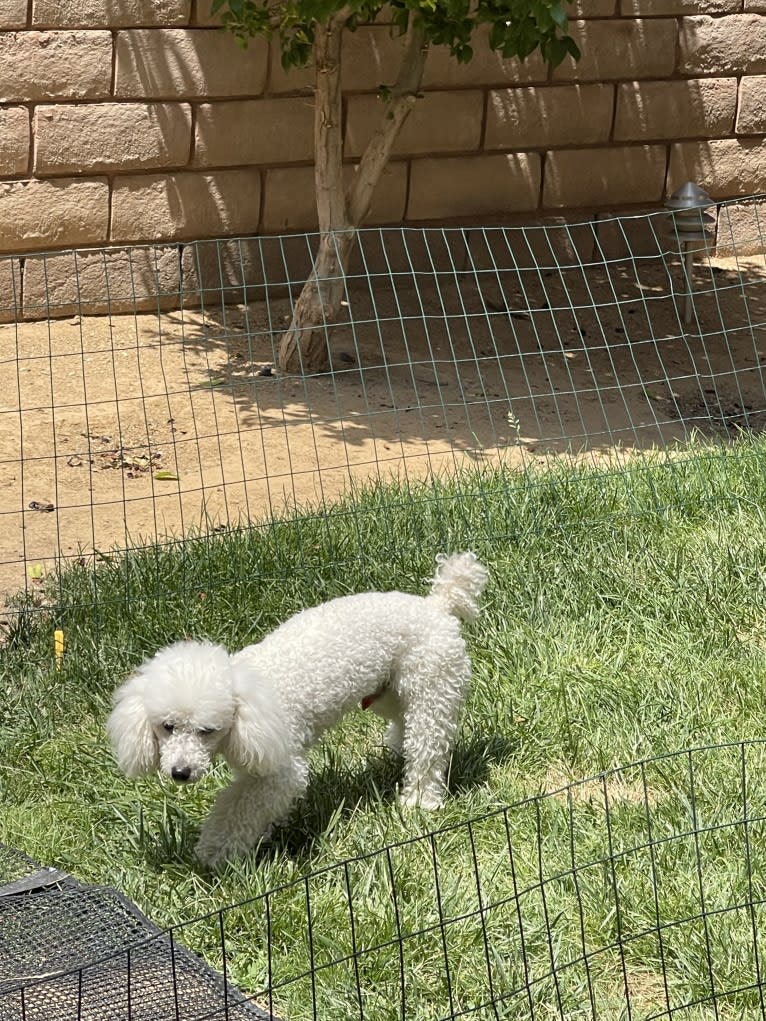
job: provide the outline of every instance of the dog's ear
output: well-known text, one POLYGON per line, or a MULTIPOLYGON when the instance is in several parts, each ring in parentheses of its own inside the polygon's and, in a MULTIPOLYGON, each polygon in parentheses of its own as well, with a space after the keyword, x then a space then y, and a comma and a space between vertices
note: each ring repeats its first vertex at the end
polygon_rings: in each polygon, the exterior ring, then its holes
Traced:
POLYGON ((253 682, 250 672, 241 666, 235 669, 234 690, 236 705, 232 725, 219 751, 233 768, 264 775, 276 772, 284 765, 290 754, 290 746, 286 723, 270 695, 268 687, 259 685, 257 679, 253 682))
POLYGON ((145 775, 155 771, 159 764, 159 754, 158 743, 144 706, 143 691, 145 680, 139 673, 127 680, 116 692, 114 698, 114 707, 107 721, 107 731, 118 765, 127 776, 134 777, 145 775))

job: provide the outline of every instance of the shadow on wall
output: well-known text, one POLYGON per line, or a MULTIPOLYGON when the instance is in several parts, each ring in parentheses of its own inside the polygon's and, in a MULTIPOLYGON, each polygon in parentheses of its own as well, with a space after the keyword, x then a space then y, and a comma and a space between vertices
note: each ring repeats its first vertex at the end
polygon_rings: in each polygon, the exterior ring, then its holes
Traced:
MULTIPOLYGON (((111 234, 126 241, 177 240, 258 230, 260 215, 260 172, 253 168, 234 168, 207 175, 198 160, 191 167, 152 175, 117 177, 114 183, 111 234)), ((237 47, 231 36, 221 31, 161 32, 151 28, 118 33, 116 48, 115 98, 133 100, 203 100, 210 96, 261 95, 265 85, 268 62, 268 42, 256 38, 246 52, 237 47)))

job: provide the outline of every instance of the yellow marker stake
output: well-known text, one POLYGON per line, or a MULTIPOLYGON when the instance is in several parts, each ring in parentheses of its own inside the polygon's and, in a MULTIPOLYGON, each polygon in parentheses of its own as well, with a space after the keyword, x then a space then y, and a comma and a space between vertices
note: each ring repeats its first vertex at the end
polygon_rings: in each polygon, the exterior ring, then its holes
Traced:
POLYGON ((63 631, 58 629, 54 631, 54 648, 55 652, 56 670, 60 669, 64 651, 64 635, 63 631))

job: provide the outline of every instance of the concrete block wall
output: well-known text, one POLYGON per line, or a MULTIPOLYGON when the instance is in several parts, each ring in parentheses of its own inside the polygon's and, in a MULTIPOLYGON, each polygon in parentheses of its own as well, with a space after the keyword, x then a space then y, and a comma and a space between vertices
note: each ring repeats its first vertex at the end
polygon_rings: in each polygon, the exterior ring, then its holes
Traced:
MULTIPOLYGON (((275 44, 256 38, 245 52, 210 18, 210 0, 0 0, 0 253, 32 253, 76 246, 123 246, 144 242, 163 247, 206 237, 313 230, 316 225, 312 188, 312 72, 283 72, 275 44)), ((477 42, 473 62, 459 66, 442 47, 429 53, 422 98, 405 126, 371 212, 369 224, 495 222, 593 218, 618 210, 655 209, 685 180, 694 179, 719 200, 764 191, 766 175, 766 0, 574 0, 570 28, 584 55, 579 63, 569 60, 551 72, 537 56, 524 63, 504 61, 477 42)), ((389 79, 401 44, 384 24, 364 27, 346 39, 343 64, 345 149, 349 175, 379 116, 378 87, 389 79)), ((735 210, 728 214, 731 232, 744 240, 752 234, 753 205, 742 205, 740 225, 735 210)))

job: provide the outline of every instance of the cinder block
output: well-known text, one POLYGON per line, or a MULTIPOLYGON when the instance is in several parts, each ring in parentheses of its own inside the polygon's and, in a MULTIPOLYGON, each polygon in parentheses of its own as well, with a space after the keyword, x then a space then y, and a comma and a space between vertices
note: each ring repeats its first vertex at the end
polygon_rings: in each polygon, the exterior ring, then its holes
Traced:
POLYGON ((263 232, 268 233, 286 233, 294 231, 312 231, 317 229, 317 217, 313 167, 301 168, 275 168, 264 171, 263 232))
POLYGON ((716 18, 708 16, 686 17, 680 20, 678 72, 687 75, 705 75, 758 74, 766 71, 766 17, 755 14, 733 14, 726 17, 716 18))
POLYGON ((52 318, 94 314, 130 314, 136 312, 178 307, 180 303, 180 263, 178 247, 122 248, 78 251, 27 257, 24 267, 24 317, 28 319, 52 318))
POLYGON ((614 215, 607 212, 600 212, 596 218, 597 250, 600 258, 607 260, 622 260, 634 258, 661 258, 672 246, 670 235, 670 220, 668 214, 655 206, 631 215, 614 215))
MULTIPOLYGON (((460 64, 450 53, 447 46, 430 46, 423 78, 423 88, 465 88, 481 86, 507 86, 510 82, 521 85, 546 82, 548 78, 548 67, 539 52, 535 52, 523 61, 516 58, 504 59, 501 54, 489 47, 489 27, 482 27, 477 30, 473 43, 474 55, 468 63, 460 64)), ((384 80, 391 81, 391 71, 384 80)))
POLYGON ((154 103, 104 103, 76 105, 42 105, 35 109, 35 174, 43 175, 64 173, 118 171, 184 166, 188 163, 191 143, 191 108, 186 104, 154 103))
POLYGON ((20 320, 22 316, 21 267, 20 259, 4 257, 0 259, 0 323, 12 323, 20 320))
MULTIPOLYGON (((319 240, 318 232, 195 242, 183 246, 183 303, 185 307, 200 307, 225 313, 225 306, 272 300, 290 295, 297 297, 311 272, 319 240)), ((465 244, 461 244, 456 231, 432 231, 435 241, 428 242, 428 231, 403 232, 395 227, 390 232, 385 229, 360 229, 347 274, 347 284, 350 289, 362 288, 368 291, 377 273, 390 280, 390 273, 408 272, 414 264, 433 266, 448 270, 444 260, 438 261, 439 240, 443 241, 442 250, 455 248, 453 265, 462 265, 465 258, 465 244)))
POLYGON ((131 26, 165 26, 189 24, 191 16, 191 0, 32 0, 32 26, 36 28, 115 28, 131 26))
MULTIPOLYGON (((424 89, 459 89, 491 85, 502 86, 511 81, 521 84, 547 81, 548 69, 539 53, 534 53, 525 61, 514 59, 505 60, 488 46, 489 29, 482 27, 477 32, 474 42, 474 56, 470 62, 462 64, 452 57, 447 46, 433 46, 429 48, 422 84, 424 89)), ((389 26, 377 23, 359 28, 344 39, 342 82, 345 92, 377 92, 381 85, 391 85, 395 78, 403 47, 403 38, 392 34, 389 26)), ((272 47, 269 93, 300 92, 312 88, 314 81, 313 67, 285 70, 281 67, 278 43, 274 40, 272 47)))
MULTIPOLYGON (((480 143, 483 111, 483 95, 478 89, 454 92, 426 92, 416 103, 402 127, 393 149, 395 155, 415 155, 445 152, 476 151, 480 143)), ((346 123, 345 150, 346 156, 357 157, 363 152, 374 132, 383 123, 384 105, 375 95, 350 96, 346 123)))
POLYGON ((0 103, 95 99, 107 97, 110 91, 112 70, 112 37, 109 31, 28 31, 0 33, 0 103))
POLYGON ((201 166, 231 166, 309 162, 313 160, 313 98, 296 98, 225 101, 209 104, 201 104, 197 107, 194 164, 201 166))
POLYGON ((617 0, 570 0, 566 8, 566 12, 569 18, 575 19, 598 18, 604 18, 614 16, 617 12, 617 0))
POLYGON ((602 84, 580 85, 493 90, 488 93, 485 144, 485 149, 506 149, 546 148, 578 144, 607 143, 611 131, 614 101, 614 86, 602 84))
POLYGON ((725 203, 719 207, 716 237, 716 253, 722 256, 763 255, 766 251, 766 200, 759 199, 740 203, 725 203))
POLYGON ((403 38, 392 33, 388 26, 366 25, 351 33, 347 33, 343 41, 343 55, 341 75, 342 86, 345 91, 375 91, 382 84, 391 84, 398 67, 403 47, 403 38))
POLYGON ((254 233, 258 230, 260 205, 260 175, 258 170, 221 170, 207 174, 187 172, 162 175, 138 175, 115 178, 113 187, 110 237, 114 242, 161 241, 254 233))
POLYGON ((721 14, 734 13, 740 10, 740 0, 621 0, 621 12, 623 16, 677 16, 701 14, 721 14))
POLYGON ((196 26, 203 27, 220 26, 221 22, 221 17, 220 13, 213 15, 211 11, 213 0, 192 0, 192 24, 196 26))
POLYGON ((543 205, 548 208, 617 206, 662 201, 667 152, 663 146, 636 146, 578 150, 564 150, 547 153, 543 193, 543 205))
POLYGON ((679 143, 671 147, 671 156, 668 177, 668 189, 670 193, 688 181, 692 181, 704 188, 713 198, 719 199, 757 194, 763 190, 763 183, 766 178, 766 140, 759 138, 715 139, 703 143, 689 142, 679 143))
POLYGON ((115 96, 121 98, 179 99, 197 97, 211 98, 237 96, 252 97, 262 94, 266 82, 268 43, 262 36, 252 40, 244 51, 229 33, 217 30, 195 29, 136 29, 117 32, 115 96))
POLYGON ((541 162, 537 154, 514 153, 418 160, 412 161, 410 188, 406 217, 409 221, 502 215, 511 212, 536 209, 539 203, 541 162))
POLYGON ((30 127, 29 114, 26 108, 20 107, 6 107, 0 109, 0 176, 12 176, 26 173, 29 161, 30 143, 30 127))
POLYGON ((281 52, 278 37, 270 41, 268 83, 267 92, 271 95, 293 94, 310 96, 313 101, 313 93, 315 76, 313 62, 304 68, 292 68, 285 70, 281 64, 281 52))
POLYGON ((622 19, 582 20, 570 23, 569 33, 580 48, 581 58, 577 63, 568 56, 552 73, 554 81, 600 81, 614 79, 662 78, 671 75, 675 69, 677 29, 675 19, 622 19))
POLYGON ((579 220, 572 222, 563 217, 551 216, 527 220, 522 224, 471 231, 470 246, 472 264, 479 273, 482 292, 487 298, 500 283, 508 271, 528 270, 544 271, 561 267, 579 266, 592 261, 595 239, 595 227, 593 223, 579 220))
POLYGON ((469 265, 468 246, 469 231, 461 228, 436 226, 416 229, 385 228, 361 231, 350 261, 348 287, 376 291, 379 283, 386 287, 392 287, 392 274, 440 274, 461 275, 469 265))
POLYGON ((23 28, 27 26, 28 5, 27 0, 0 0, 0 31, 5 31, 23 28))
POLYGON ((54 180, 29 180, 0 182, 0 251, 15 252, 45 249, 53 247, 103 243, 107 238, 109 199, 108 182, 104 179, 87 180, 63 178, 54 180))
POLYGON ((259 253, 259 239, 236 239, 192 242, 183 246, 181 260, 183 303, 186 307, 220 308, 228 304, 247 304, 250 300, 257 301, 263 297, 263 278, 259 253))
POLYGON ((732 133, 737 102, 737 80, 733 78, 711 78, 680 81, 633 82, 618 85, 614 138, 618 141, 657 139, 675 139, 689 137, 714 137, 732 133))
MULTIPOLYGON (((317 227, 316 196, 313 167, 272 168, 265 172, 263 230, 267 233, 286 233, 296 231, 315 231, 317 227)), ((403 217, 407 183, 407 168, 404 162, 392 161, 385 169, 375 192, 366 224, 399 223, 403 217)), ((347 165, 344 169, 344 179, 347 189, 355 171, 354 167, 347 165)))
POLYGON ((766 134, 766 76, 753 76, 743 78, 740 83, 739 104, 739 109, 737 114, 736 131, 738 135, 761 135, 766 134))
POLYGON ((182 263, 183 299, 185 306, 200 306, 207 309, 224 307, 229 304, 245 304, 283 296, 291 292, 297 294, 311 271, 316 245, 316 235, 309 236, 243 238, 194 242, 183 247, 182 263))

